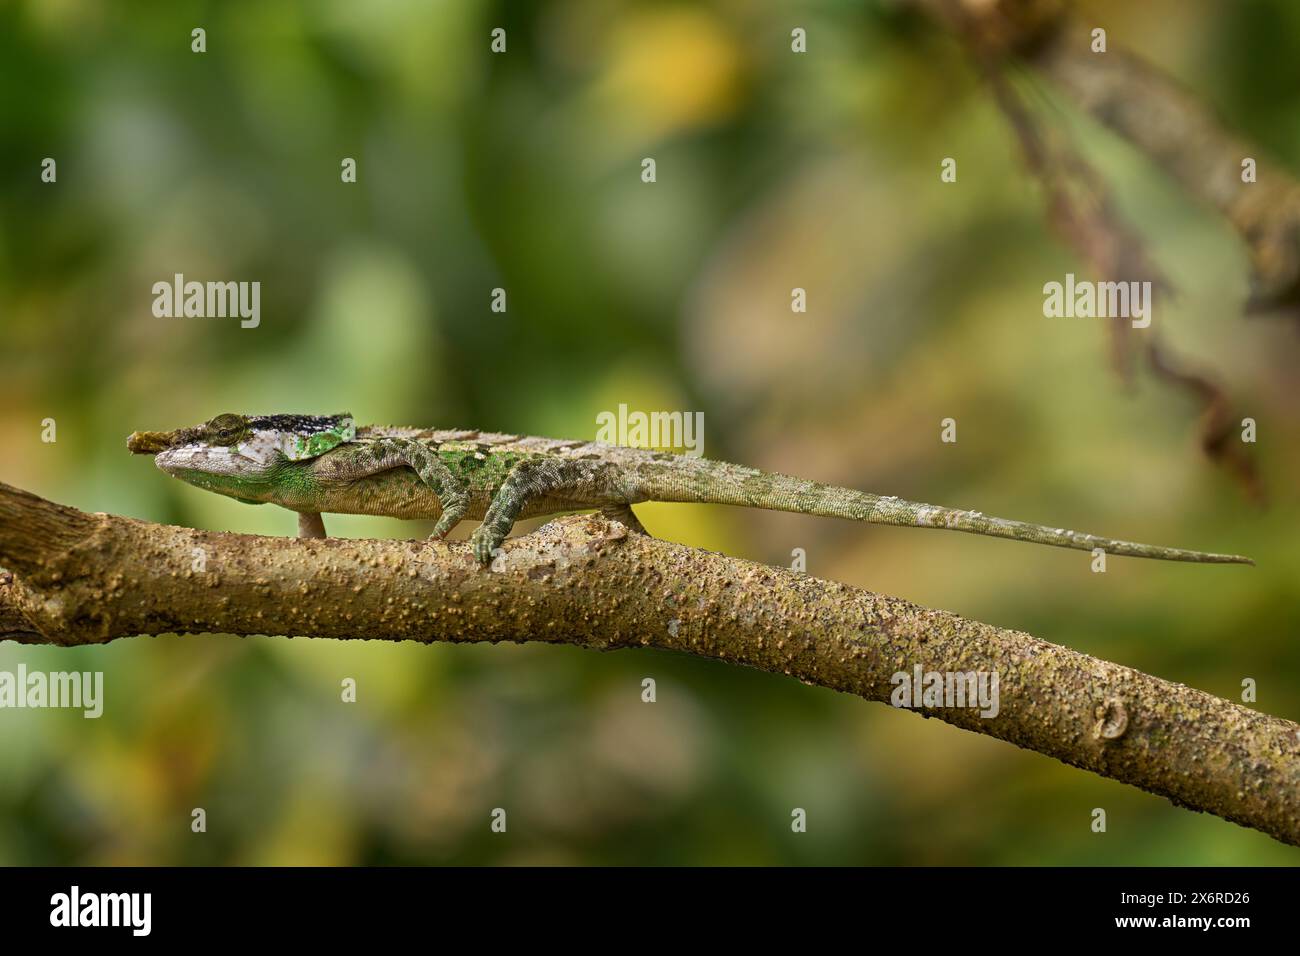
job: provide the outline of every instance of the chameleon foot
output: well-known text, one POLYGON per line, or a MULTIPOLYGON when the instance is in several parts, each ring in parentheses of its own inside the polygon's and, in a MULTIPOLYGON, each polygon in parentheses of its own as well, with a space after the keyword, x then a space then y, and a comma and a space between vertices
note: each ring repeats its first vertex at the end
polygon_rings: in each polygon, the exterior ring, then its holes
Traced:
POLYGON ((624 525, 630 531, 637 534, 649 534, 633 511, 630 505, 622 504, 618 505, 612 505, 602 508, 600 514, 607 519, 616 521, 624 525))
POLYGON ((442 513, 429 536, 431 540, 443 540, 449 533, 462 519, 468 507, 470 497, 462 491, 458 491, 445 494, 442 501, 442 513))
POLYGON ((494 534, 486 525, 480 525, 472 534, 469 540, 475 558, 482 567, 490 564, 494 553, 502 544, 505 536, 494 534))

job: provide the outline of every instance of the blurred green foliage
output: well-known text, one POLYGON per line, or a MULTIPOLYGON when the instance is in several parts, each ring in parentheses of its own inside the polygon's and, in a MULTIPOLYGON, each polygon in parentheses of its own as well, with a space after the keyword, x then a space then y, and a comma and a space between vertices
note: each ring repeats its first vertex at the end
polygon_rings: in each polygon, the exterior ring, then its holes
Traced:
MULTIPOLYGON (((1255 555, 1255 570, 1114 560, 1107 574, 1090 574, 1088 556, 997 541, 694 506, 646 506, 643 521, 664 537, 781 565, 805 548, 809 572, 957 611, 1236 699, 1245 676, 1258 680, 1260 710, 1300 717, 1297 339, 1286 323, 1239 318, 1247 268, 1235 237, 1125 146, 1057 102, 1056 115, 1108 177, 1181 294, 1155 320, 1180 350, 1214 371, 1259 427, 1258 455, 1274 501, 1263 514, 1197 453, 1191 400, 1147 380, 1127 393, 1108 370, 1101 323, 1042 318, 1041 284, 1079 267, 1051 237, 1010 135, 956 44, 897 3, 420 2, 416 0, 127 4, 93 0, 0 4, 0 479, 83 509, 244 532, 293 533, 293 516, 195 492, 125 454, 127 432, 195 423, 223 411, 352 411, 361 419, 594 438, 596 413, 618 407, 704 410, 706 454, 857 487, 1136 539, 1255 555), (150 286, 174 275, 262 282, 262 323, 153 317, 150 286), (943 156, 959 158, 959 184, 938 183, 943 156), (491 28, 507 29, 508 54, 488 53, 491 28), (939 443, 939 420, 957 418, 959 442, 939 443), (808 54, 790 53, 791 27, 808 30, 808 54), (809 290, 806 316, 788 308, 794 286, 809 290), (342 158, 357 159, 359 182, 340 182, 342 158), (190 30, 207 29, 207 53, 190 52, 190 30), (39 181, 44 157, 57 159, 57 184, 39 181), (508 312, 489 311, 495 286, 508 290, 508 312), (644 156, 657 159, 657 183, 640 182, 644 156), (57 421, 57 442, 40 442, 44 418, 57 421)), ((0 646, 0 668, 103 669, 108 709, 97 722, 66 711, 0 711, 0 863, 1297 863, 1297 853, 1261 835, 980 736, 771 675, 650 651, 601 655, 548 646, 428 646, 213 636, 142 638, 72 650, 0 646), (508 836, 488 832, 492 807, 510 811, 508 836), (1109 833, 1090 832, 1091 808, 1108 809, 1109 833), (339 702, 343 677, 359 681, 359 703, 339 702), (208 833, 190 833, 191 808, 207 809, 208 833), (658 703, 639 702, 644 676, 657 678, 658 703), (808 833, 790 833, 794 806, 809 811, 808 833)), ((1298 41, 1293 3, 1087 3, 1116 43, 1156 59, 1292 167, 1300 170, 1300 123, 1288 77, 1298 41)), ((413 536, 429 529, 382 519, 332 519, 332 533, 413 536)))

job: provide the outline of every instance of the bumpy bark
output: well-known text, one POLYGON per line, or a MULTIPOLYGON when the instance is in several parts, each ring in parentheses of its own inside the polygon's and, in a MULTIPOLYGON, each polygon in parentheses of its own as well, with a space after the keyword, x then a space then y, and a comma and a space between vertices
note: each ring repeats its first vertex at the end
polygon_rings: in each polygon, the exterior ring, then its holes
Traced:
POLYGON ((467 545, 385 540, 308 540, 215 533, 79 512, 0 483, 0 562, 13 576, 0 578, 0 636, 30 643, 78 645, 140 634, 215 632, 420 641, 543 641, 603 650, 649 646, 677 650, 782 674, 877 701, 889 701, 898 671, 995 672, 999 676, 1000 711, 990 719, 969 708, 934 708, 925 712, 957 726, 997 737, 1300 845, 1300 725, 1012 631, 893 598, 631 533, 619 522, 595 515, 564 518, 509 543, 490 571, 478 567, 467 545))

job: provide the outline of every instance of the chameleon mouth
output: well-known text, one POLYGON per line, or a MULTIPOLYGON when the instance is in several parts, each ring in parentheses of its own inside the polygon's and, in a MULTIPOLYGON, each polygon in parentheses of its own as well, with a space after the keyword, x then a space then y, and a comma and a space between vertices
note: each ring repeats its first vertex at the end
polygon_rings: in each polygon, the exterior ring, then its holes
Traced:
POLYGON ((146 454, 155 455, 167 450, 173 445, 174 433, 170 432, 162 432, 138 431, 132 433, 127 440, 128 450, 133 454, 146 454))
POLYGON ((266 469, 265 463, 242 453, 237 448, 209 446, 201 443, 186 443, 182 442, 163 449, 155 454, 154 463, 160 470, 194 484, 211 487, 207 482, 222 479, 257 480, 266 469))

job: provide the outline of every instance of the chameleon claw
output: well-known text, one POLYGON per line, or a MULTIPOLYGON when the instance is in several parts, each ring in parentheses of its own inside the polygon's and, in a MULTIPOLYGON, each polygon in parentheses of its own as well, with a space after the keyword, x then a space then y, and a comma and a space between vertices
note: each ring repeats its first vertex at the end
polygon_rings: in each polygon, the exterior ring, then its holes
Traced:
POLYGON ((624 504, 606 506, 601 509, 602 516, 609 520, 617 522, 621 524, 634 534, 648 535, 649 533, 641 523, 633 511, 630 505, 624 504))
POLYGON ((443 540, 463 518, 468 504, 468 495, 460 495, 454 498, 449 496, 443 507, 442 513, 436 523, 429 537, 434 540, 443 540))
POLYGON ((484 531, 483 526, 474 531, 470 538, 471 549, 477 562, 482 566, 486 567, 491 563, 495 551, 500 547, 501 541, 492 541, 492 536, 484 531))

